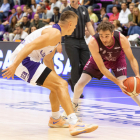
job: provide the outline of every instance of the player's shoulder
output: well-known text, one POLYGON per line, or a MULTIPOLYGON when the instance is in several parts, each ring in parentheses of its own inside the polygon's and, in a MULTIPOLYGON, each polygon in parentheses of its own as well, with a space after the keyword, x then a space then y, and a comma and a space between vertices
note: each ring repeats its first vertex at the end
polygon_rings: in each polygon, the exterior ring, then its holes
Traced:
POLYGON ((57 37, 61 37, 61 33, 60 30, 59 30, 55 28, 45 28, 44 30, 43 28, 42 35, 45 34, 49 35, 50 37, 52 35, 57 38, 57 37))
POLYGON ((122 43, 126 41, 127 39, 124 35, 120 33, 120 42, 122 43))
POLYGON ((95 48, 99 48, 97 40, 93 37, 95 36, 92 36, 88 44, 89 46, 90 47, 95 48))

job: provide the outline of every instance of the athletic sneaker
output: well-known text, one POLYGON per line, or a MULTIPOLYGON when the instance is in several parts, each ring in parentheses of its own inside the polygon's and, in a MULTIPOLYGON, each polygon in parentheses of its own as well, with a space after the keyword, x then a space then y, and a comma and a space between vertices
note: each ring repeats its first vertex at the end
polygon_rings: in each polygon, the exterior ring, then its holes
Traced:
POLYGON ((68 122, 61 117, 58 119, 53 119, 51 116, 48 124, 48 125, 53 128, 68 128, 69 126, 68 122))
POLYGON ((69 124, 71 125, 69 125, 69 130, 71 135, 74 136, 84 133, 89 133, 96 130, 98 127, 98 125, 88 124, 86 124, 82 122, 78 122, 74 125, 69 124))
MULTIPOLYGON (((77 112, 78 108, 78 104, 72 103, 73 109, 75 113, 77 112)), ((61 116, 62 116, 63 119, 68 119, 66 112, 64 111, 61 116)))

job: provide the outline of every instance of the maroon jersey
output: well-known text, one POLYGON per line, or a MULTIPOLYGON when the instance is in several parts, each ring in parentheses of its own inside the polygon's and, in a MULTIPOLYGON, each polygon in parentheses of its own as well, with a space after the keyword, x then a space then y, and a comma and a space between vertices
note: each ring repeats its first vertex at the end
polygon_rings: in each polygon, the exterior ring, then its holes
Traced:
POLYGON ((93 36, 96 40, 99 47, 99 52, 101 56, 104 61, 116 61, 120 55, 124 55, 125 57, 125 55, 122 49, 120 41, 120 33, 116 31, 114 31, 114 35, 113 40, 114 38, 114 42, 113 46, 110 47, 104 46, 99 37, 99 34, 98 33, 93 36))
MULTIPOLYGON (((115 74, 116 77, 118 77, 122 75, 126 75, 126 64, 125 55, 123 50, 121 46, 120 37, 120 33, 116 31, 114 31, 114 37, 113 35, 114 42, 113 46, 110 47, 104 46, 99 37, 99 35, 98 33, 93 36, 96 40, 99 47, 99 52, 107 69, 112 69, 115 74)), ((93 58, 94 57, 90 57, 89 61, 87 63, 84 68, 84 70, 83 72, 87 73, 93 77, 100 79, 103 75, 102 74, 98 68, 93 58)))

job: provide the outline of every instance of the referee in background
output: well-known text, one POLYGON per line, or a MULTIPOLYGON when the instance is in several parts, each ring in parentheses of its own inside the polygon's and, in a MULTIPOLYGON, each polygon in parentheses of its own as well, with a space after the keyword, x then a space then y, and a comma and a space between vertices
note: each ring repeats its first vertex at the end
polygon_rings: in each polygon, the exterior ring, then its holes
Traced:
POLYGON ((70 5, 63 9, 62 13, 69 10, 75 12, 78 16, 78 22, 76 28, 72 34, 73 35, 67 36, 65 36, 65 49, 68 56, 70 60, 70 63, 72 67, 71 74, 71 79, 68 79, 68 82, 71 86, 72 91, 74 91, 74 87, 77 82, 78 81, 80 77, 84 67, 86 63, 90 57, 90 53, 87 45, 84 38, 85 34, 85 26, 87 26, 87 28, 92 36, 96 33, 95 32, 92 25, 90 21, 89 15, 87 9, 83 6, 79 5, 78 2, 80 0, 70 0, 70 5))

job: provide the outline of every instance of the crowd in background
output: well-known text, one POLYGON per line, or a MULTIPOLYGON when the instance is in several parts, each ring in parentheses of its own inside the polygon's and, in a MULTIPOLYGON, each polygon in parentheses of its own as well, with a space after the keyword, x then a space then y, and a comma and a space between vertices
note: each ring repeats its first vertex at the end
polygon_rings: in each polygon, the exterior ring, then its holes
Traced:
MULTIPOLYGON (((51 25, 58 23, 61 13, 65 7, 69 6, 69 2, 66 0, 60 0, 62 1, 56 0, 5 0, 1 0, 0 3, 0 41, 15 41, 17 42, 23 40, 27 35, 40 28, 44 26, 51 25)), ((115 25, 115 30, 120 32, 126 36, 137 34, 140 35, 140 0, 116 0, 111 2, 113 3, 106 6, 107 7, 102 7, 99 12, 99 16, 94 10, 100 8, 98 4, 98 3, 102 1, 96 0, 80 0, 78 5, 82 5, 85 6, 88 10, 89 16, 92 24, 95 30, 100 22, 103 21, 108 21, 115 25)), ((86 27, 85 33, 85 37, 88 38, 90 35, 86 27)))

